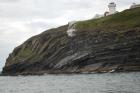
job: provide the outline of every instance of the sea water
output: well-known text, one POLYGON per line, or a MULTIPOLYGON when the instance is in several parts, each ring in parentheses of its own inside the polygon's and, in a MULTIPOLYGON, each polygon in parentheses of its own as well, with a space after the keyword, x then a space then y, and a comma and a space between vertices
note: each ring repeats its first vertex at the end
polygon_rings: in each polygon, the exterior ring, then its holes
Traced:
POLYGON ((140 93, 140 73, 138 72, 134 72, 132 73, 114 73, 96 74, 86 74, 68 75, 53 75, 35 76, 1 76, 0 79, 0 93, 140 93))

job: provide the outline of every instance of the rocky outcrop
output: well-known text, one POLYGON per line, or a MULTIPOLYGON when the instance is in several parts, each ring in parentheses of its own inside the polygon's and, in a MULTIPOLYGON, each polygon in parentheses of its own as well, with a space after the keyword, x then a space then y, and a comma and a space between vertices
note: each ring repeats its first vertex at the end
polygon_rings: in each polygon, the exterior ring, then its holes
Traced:
POLYGON ((140 27, 138 26, 132 28, 122 29, 116 31, 116 27, 114 30, 107 31, 102 29, 81 29, 75 32, 77 36, 69 37, 67 34, 68 25, 66 25, 61 27, 49 30, 42 33, 29 39, 21 45, 15 48, 13 52, 9 55, 2 73, 4 74, 13 75, 17 74, 15 75, 23 74, 21 75, 30 74, 34 74, 55 73, 81 73, 104 72, 108 72, 117 71, 115 72, 124 71, 140 71, 140 27))

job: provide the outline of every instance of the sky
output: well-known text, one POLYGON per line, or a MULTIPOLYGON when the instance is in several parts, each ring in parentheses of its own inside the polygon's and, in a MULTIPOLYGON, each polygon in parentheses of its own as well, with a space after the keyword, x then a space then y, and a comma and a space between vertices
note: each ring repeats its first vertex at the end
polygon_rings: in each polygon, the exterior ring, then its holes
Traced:
POLYGON ((80 20, 84 20, 88 19, 93 18, 95 14, 102 14, 106 11, 108 11, 108 6, 107 8, 108 3, 114 1, 117 5, 117 10, 120 11, 125 10, 123 9, 128 9, 133 2, 138 3, 140 3, 140 0, 0 0, 0 72, 4 65, 8 56, 13 50, 15 47, 21 44, 30 37, 40 33, 48 29, 61 26, 66 24, 71 21, 80 20))

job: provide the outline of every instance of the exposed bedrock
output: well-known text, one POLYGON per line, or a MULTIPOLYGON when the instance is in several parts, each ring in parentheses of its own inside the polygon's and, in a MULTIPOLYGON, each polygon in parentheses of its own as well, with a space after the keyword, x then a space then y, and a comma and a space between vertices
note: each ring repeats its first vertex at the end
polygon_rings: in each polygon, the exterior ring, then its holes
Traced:
POLYGON ((7 59, 5 66, 2 73, 5 74, 12 75, 17 74, 15 75, 22 74, 34 74, 55 73, 79 73, 100 72, 108 72, 117 71, 115 72, 124 71, 140 71, 140 28, 138 25, 132 28, 126 29, 116 29, 116 28, 111 30, 95 29, 89 29, 77 30, 76 35, 77 36, 69 37, 67 34, 68 25, 66 25, 61 27, 49 30, 42 33, 29 39, 21 45, 15 48, 12 53, 11 53, 7 59))
POLYGON ((5 66, 3 70, 3 73, 14 74, 25 74, 29 73, 33 74, 52 73, 71 73, 88 72, 92 72, 113 71, 111 70, 120 71, 139 71, 140 69, 140 29, 138 28, 122 32, 122 33, 115 32, 105 33, 101 33, 101 31, 79 31, 75 37, 68 37, 66 33, 67 26, 64 26, 59 28, 50 30, 31 38, 28 40, 23 44, 14 49, 13 53, 10 54, 5 66))

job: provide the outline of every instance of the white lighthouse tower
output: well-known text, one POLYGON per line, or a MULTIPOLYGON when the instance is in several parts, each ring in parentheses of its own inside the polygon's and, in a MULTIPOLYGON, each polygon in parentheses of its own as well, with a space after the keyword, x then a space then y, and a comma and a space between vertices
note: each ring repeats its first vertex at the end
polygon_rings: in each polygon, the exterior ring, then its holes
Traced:
POLYGON ((110 2, 108 6, 109 10, 109 14, 113 14, 116 13, 116 4, 113 2, 111 2, 111 4, 110 2))

